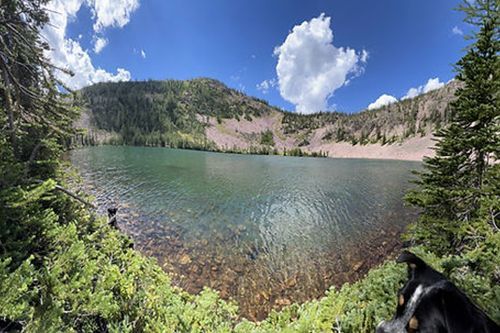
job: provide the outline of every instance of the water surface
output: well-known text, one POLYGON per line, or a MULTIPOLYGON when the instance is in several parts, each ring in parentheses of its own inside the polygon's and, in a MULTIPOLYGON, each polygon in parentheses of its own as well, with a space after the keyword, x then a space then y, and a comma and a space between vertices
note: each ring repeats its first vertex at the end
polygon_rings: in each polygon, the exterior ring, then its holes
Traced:
POLYGON ((376 260, 396 244, 396 236, 414 217, 414 212, 404 207, 402 197, 410 186, 411 170, 419 167, 419 163, 400 161, 282 157, 223 154, 160 148, 102 146, 75 150, 71 154, 72 161, 78 168, 103 211, 109 206, 118 205, 120 227, 133 238, 138 249, 157 258, 166 271, 172 273, 174 282, 192 292, 197 292, 205 285, 218 289, 223 297, 236 299, 245 315, 251 319, 259 319, 272 308, 320 296, 332 284, 338 284, 359 276, 376 260))

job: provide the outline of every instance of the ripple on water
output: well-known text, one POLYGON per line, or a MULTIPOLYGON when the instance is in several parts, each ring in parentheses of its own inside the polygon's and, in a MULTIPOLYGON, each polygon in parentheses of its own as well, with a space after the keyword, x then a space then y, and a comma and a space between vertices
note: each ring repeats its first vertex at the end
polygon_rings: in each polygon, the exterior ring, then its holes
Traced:
POLYGON ((80 171, 87 185, 92 188, 103 213, 109 204, 118 204, 120 208, 118 217, 122 228, 133 237, 137 247, 144 253, 157 257, 164 269, 172 274, 174 283, 196 293, 205 285, 218 289, 225 298, 232 297, 238 301, 244 315, 251 319, 260 319, 273 308, 282 306, 294 301, 302 301, 322 295, 328 286, 341 283, 361 275, 368 267, 370 262, 398 244, 395 237, 414 217, 414 212, 403 207, 402 196, 409 187, 410 171, 420 165, 412 162, 336 159, 293 158, 220 154, 169 149, 132 147, 93 147, 73 151, 70 158, 80 171))

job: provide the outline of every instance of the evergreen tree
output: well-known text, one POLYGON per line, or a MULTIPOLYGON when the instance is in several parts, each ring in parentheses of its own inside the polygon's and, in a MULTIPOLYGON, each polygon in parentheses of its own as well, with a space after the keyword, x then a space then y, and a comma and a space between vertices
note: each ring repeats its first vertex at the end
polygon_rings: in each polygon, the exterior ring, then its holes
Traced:
POLYGON ((0 13, 0 75, 0 100, 2 107, 2 118, 0 122, 4 122, 8 134, 6 139, 12 152, 13 157, 23 170, 24 182, 29 174, 40 177, 53 175, 55 158, 59 151, 57 145, 65 142, 73 135, 72 122, 76 113, 74 108, 70 108, 67 103, 68 98, 63 99, 59 89, 62 85, 56 81, 53 74, 55 69, 42 54, 49 46, 39 37, 39 31, 49 20, 44 8, 46 1, 22 1, 8 0, 1 2, 0 13))
POLYGON ((493 177, 498 170, 497 162, 499 157, 500 141, 499 80, 500 64, 498 55, 500 51, 499 32, 499 0, 478 0, 474 2, 464 1, 460 9, 466 13, 466 22, 477 25, 479 29, 471 36, 475 41, 468 49, 466 55, 456 64, 457 78, 463 85, 456 92, 457 99, 452 105, 454 112, 449 127, 438 130, 436 134, 437 140, 435 157, 425 159, 423 172, 419 174, 418 187, 406 197, 409 202, 423 209, 421 221, 424 228, 439 236, 434 246, 442 248, 457 246, 462 240, 456 235, 457 227, 479 217, 481 200, 485 194, 485 184, 490 182, 485 177, 493 177))

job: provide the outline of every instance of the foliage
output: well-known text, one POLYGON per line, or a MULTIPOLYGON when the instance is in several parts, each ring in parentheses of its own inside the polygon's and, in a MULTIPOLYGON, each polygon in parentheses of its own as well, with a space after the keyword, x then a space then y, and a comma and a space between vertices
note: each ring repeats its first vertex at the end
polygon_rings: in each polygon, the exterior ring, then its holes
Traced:
MULTIPOLYGON (((272 312, 267 319, 259 323, 252 323, 245 320, 236 326, 235 332, 373 332, 379 321, 393 317, 396 306, 396 297, 398 288, 402 286, 406 276, 406 270, 404 265, 398 265, 392 262, 387 262, 377 268, 373 268, 362 280, 352 284, 346 284, 339 289, 331 287, 324 298, 305 303, 301 305, 294 304, 278 312, 272 312)), ((496 321, 500 321, 500 287, 497 280, 491 278, 495 273, 497 279, 499 271, 495 272, 494 267, 498 270, 500 258, 500 235, 490 232, 482 246, 466 252, 461 255, 453 255, 440 258, 420 247, 411 250, 436 269, 444 272, 496 321), (481 270, 474 270, 470 268, 476 266, 482 266, 481 270)))
POLYGON ((119 134, 117 139, 105 143, 186 148, 207 149, 214 148, 206 138, 204 131, 208 117, 214 117, 220 125, 223 119, 239 118, 252 119, 251 116, 259 116, 268 112, 272 109, 266 104, 259 100, 246 97, 242 93, 228 88, 220 82, 210 79, 201 78, 188 81, 179 81, 175 80, 134 82, 100 83, 84 88, 79 94, 81 100, 90 112, 92 124, 95 128, 119 134))
MULTIPOLYGON (((457 99, 452 105, 456 111, 449 126, 439 130, 435 135, 439 140, 436 145, 436 157, 428 158, 424 161, 425 171, 421 173, 417 188, 406 197, 409 202, 423 209, 419 229, 426 233, 436 235, 432 240, 426 235, 416 235, 427 240, 428 246, 443 254, 450 250, 459 251, 465 240, 460 232, 469 224, 487 218, 484 211, 485 197, 498 198, 499 190, 487 184, 497 183, 499 175, 498 162, 500 150, 500 107, 498 97, 500 90, 500 45, 498 27, 498 2, 485 0, 472 4, 465 2, 469 20, 474 20, 479 26, 479 30, 475 35, 476 40, 470 47, 467 53, 457 64, 457 80, 463 81, 463 87, 456 90, 457 99)), ((489 215, 493 216, 493 223, 500 210, 499 202, 489 201, 489 215)))
POLYGON ((411 99, 406 99, 390 105, 374 110, 366 110, 361 112, 350 114, 338 112, 323 112, 312 114, 300 114, 289 112, 283 112, 282 125, 284 134, 306 133, 319 128, 327 128, 322 138, 323 141, 348 142, 354 145, 374 143, 389 144, 404 140, 417 134, 421 136, 429 135, 434 130, 447 123, 452 110, 449 104, 454 97, 450 97, 459 85, 456 81, 440 89, 423 94, 411 99))
MULTIPOLYGON (((201 78, 187 81, 174 80, 158 81, 99 83, 83 89, 78 94, 81 103, 85 104, 90 123, 85 125, 88 129, 87 133, 79 137, 77 144, 120 144, 175 147, 208 150, 216 149, 214 143, 207 139, 205 130, 209 123, 224 126, 223 120, 230 119, 252 121, 261 116, 281 116, 281 128, 277 129, 278 133, 284 137, 291 137, 298 140, 298 146, 307 146, 314 130, 324 128, 326 132, 321 140, 364 144, 375 143, 390 144, 417 135, 424 136, 447 123, 452 110, 449 105, 453 91, 457 89, 457 83, 453 82, 439 90, 409 99, 375 110, 369 110, 352 114, 337 112, 323 112, 305 115, 284 111, 270 106, 267 102, 247 96, 212 79, 201 78), (103 131, 109 135, 100 138, 99 131, 103 131)), ((258 140, 252 144, 259 144, 258 140)))
MULTIPOLYGON (((239 319, 236 306, 219 298, 217 292, 207 289, 194 296, 172 286, 170 279, 153 259, 146 258, 133 249, 130 239, 110 226, 82 203, 60 191, 74 182, 60 158, 73 134, 71 123, 77 113, 69 94, 61 95, 52 74, 54 70, 43 57, 44 43, 38 38, 38 30, 48 21, 41 1, 11 1, 0 3, 1 36, 0 43, 0 128, 7 129, 0 132, 0 296, 0 330, 23 330, 27 332, 173 332, 372 332, 378 321, 391 317, 395 307, 396 290, 405 278, 404 267, 388 262, 373 270, 362 281, 329 290, 324 298, 299 305, 293 304, 278 312, 273 312, 261 324, 239 319)), ((443 271, 495 320, 500 322, 500 233, 495 230, 499 206, 500 164, 481 164, 479 157, 481 152, 497 158, 498 141, 494 141, 469 156, 467 172, 453 179, 444 172, 434 176, 431 171, 456 170, 463 159, 446 164, 443 151, 450 154, 460 147, 477 148, 473 143, 489 140, 482 131, 474 132, 475 125, 464 129, 452 124, 450 133, 459 133, 468 139, 442 145, 441 159, 427 175, 434 181, 423 184, 441 185, 448 181, 452 189, 443 186, 435 191, 417 192, 415 202, 446 205, 463 195, 472 203, 474 210, 467 213, 470 219, 451 224, 449 212, 461 211, 460 204, 441 211, 426 205, 420 227, 410 236, 424 244, 413 250, 437 269, 443 271), (447 246, 436 248, 436 243, 455 244, 457 251, 449 252, 447 246), (454 186, 462 183, 474 186, 470 190, 454 186), (436 201, 436 192, 445 194, 442 201, 436 201), (440 258, 428 250, 444 253, 440 258)), ((172 104, 170 99, 156 96, 162 100, 156 113, 161 124, 147 122, 129 138, 162 129, 154 126, 174 126, 183 140, 194 142, 181 129, 198 127, 170 111, 185 107, 182 103, 172 104)), ((462 108, 460 97, 471 103, 470 96, 477 96, 468 88, 477 86, 472 79, 460 93, 456 106, 467 120, 481 114, 482 129, 489 128, 488 118, 493 109, 485 103, 462 108)), ((154 82, 150 88, 163 92, 177 89, 203 97, 196 100, 200 107, 212 105, 214 96, 204 90, 204 86, 194 82, 185 87, 185 83, 168 88, 154 82)), ((134 116, 134 122, 143 120, 137 109, 128 114, 120 107, 113 111, 117 117, 134 116)), ((131 98, 121 91, 114 102, 120 106, 120 98, 131 98)), ((131 122, 129 126, 114 130, 127 132, 137 125, 131 122)), ((89 200, 84 193, 75 193, 78 200, 89 200)), ((287 153, 301 155, 307 154, 298 148, 287 153)), ((245 108, 244 117, 256 114, 245 108)), ((495 87, 481 84, 486 92, 495 87)), ((476 64, 473 56, 469 63, 476 64)))
MULTIPOLYGON (((25 329, 32 332, 69 331, 94 332, 107 329, 111 331, 154 331, 163 332, 186 331, 199 332, 203 329, 220 332, 228 332, 237 309, 234 305, 221 301, 216 293, 207 289, 195 297, 172 287, 169 278, 153 260, 145 258, 129 247, 130 241, 120 233, 110 229, 102 219, 91 220, 89 215, 66 225, 56 225, 50 232, 52 251, 43 258, 43 269, 37 269, 31 262, 31 257, 6 277, 0 285, 5 292, 0 305, 0 316, 23 324, 25 329)), ((10 263, 8 259, 0 265, 0 275, 10 263)))
POLYGON ((260 142, 262 145, 269 146, 274 146, 275 144, 273 135, 272 131, 268 130, 261 133, 261 138, 260 142))
POLYGON ((103 219, 99 219, 85 207, 59 190, 67 184, 66 168, 59 158, 73 133, 72 124, 77 112, 69 103, 72 96, 59 93, 60 86, 52 76, 54 70, 43 56, 44 45, 37 32, 48 22, 43 1, 3 1, 0 6, 1 33, 0 44, 0 127, 4 129, 0 133, 0 318, 0 330, 24 330, 30 332, 162 331, 229 331, 236 310, 234 305, 221 301, 215 292, 207 290, 195 297, 172 287, 169 279, 153 261, 145 258, 130 248, 130 239, 110 228, 103 219))

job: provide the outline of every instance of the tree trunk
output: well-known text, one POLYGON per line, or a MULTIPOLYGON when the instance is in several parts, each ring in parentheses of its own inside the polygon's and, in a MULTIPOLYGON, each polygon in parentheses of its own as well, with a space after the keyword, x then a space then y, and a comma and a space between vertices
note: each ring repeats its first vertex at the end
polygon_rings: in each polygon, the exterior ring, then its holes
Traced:
POLYGON ((6 108, 8 118, 8 122, 11 145, 13 149, 14 155, 17 159, 18 155, 17 138, 16 133, 14 113, 14 108, 11 95, 9 88, 10 85, 8 79, 7 73, 4 71, 5 86, 4 91, 5 106, 6 108))

